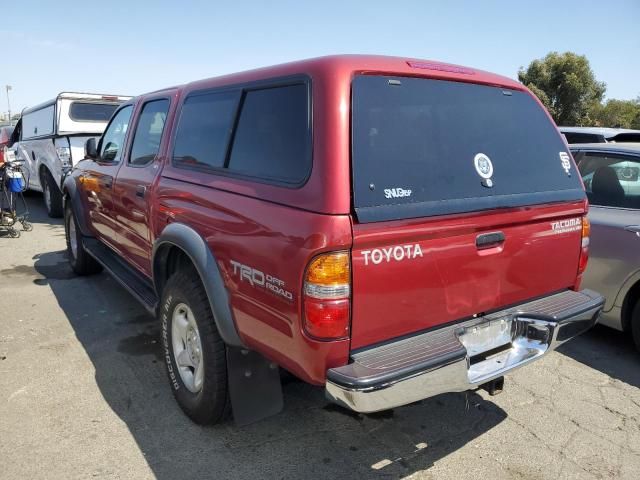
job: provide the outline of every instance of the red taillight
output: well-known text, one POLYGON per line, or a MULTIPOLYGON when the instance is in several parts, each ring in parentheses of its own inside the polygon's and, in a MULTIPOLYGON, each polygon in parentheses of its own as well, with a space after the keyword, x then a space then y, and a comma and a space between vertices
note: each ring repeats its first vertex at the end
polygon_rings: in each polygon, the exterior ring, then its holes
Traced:
POLYGON ((350 261, 348 252, 333 252, 318 256, 311 261, 305 274, 304 289, 303 325, 306 332, 311 337, 322 340, 334 340, 348 337, 350 328, 350 261))
POLYGON ((590 223, 586 215, 582 219, 582 230, 581 251, 579 260, 578 273, 579 275, 583 273, 586 269, 588 263, 589 253, 590 231, 590 223))
POLYGON ((305 298, 304 307, 305 330, 310 336, 320 339, 335 339, 347 337, 349 334, 349 299, 335 300, 318 300, 310 298, 305 298))

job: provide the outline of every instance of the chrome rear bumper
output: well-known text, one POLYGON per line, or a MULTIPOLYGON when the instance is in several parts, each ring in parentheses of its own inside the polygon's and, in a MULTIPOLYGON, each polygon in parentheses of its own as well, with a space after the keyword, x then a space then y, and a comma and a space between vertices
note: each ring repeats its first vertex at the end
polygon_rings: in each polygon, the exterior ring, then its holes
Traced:
POLYGON ((327 370, 326 394, 329 399, 355 411, 366 413, 383 410, 407 404, 443 393, 470 390, 540 358, 567 341, 592 327, 597 321, 604 304, 604 298, 593 291, 585 290, 580 292, 566 291, 491 314, 356 353, 352 357, 352 363, 345 366, 327 370))

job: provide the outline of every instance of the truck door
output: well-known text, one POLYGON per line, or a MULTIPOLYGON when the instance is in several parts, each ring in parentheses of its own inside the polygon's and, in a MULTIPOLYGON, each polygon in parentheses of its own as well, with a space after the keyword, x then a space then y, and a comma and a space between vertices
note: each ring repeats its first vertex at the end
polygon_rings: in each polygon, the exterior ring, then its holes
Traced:
POLYGON ((136 114, 129 150, 116 178, 113 197, 115 213, 119 221, 119 236, 120 250, 127 259, 146 275, 151 275, 150 261, 152 244, 150 229, 150 214, 152 203, 150 199, 150 190, 161 169, 162 152, 167 148, 163 141, 163 134, 170 106, 170 99, 165 96, 148 98, 136 114))
POLYGON ((117 235, 118 229, 116 224, 117 218, 113 209, 113 192, 114 180, 121 165, 122 158, 131 116, 134 106, 130 104, 123 107, 115 113, 98 144, 97 159, 86 159, 82 167, 83 172, 78 179, 80 190, 88 212, 90 226, 101 240, 116 250, 119 250, 117 235))

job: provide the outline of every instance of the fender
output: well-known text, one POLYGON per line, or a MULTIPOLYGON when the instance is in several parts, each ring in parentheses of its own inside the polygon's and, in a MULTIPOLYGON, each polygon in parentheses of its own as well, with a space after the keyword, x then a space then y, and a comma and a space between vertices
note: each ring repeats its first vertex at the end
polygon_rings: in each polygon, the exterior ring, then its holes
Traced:
POLYGON ((162 268, 162 262, 166 260, 166 254, 170 246, 177 246, 188 255, 199 274, 205 288, 217 328, 222 338, 227 345, 235 347, 245 347, 238 334, 232 312, 229 303, 229 296, 216 260, 205 240, 192 228, 182 223, 171 223, 163 231, 154 243, 152 254, 152 266, 154 287, 158 293, 163 289, 160 283, 162 268))
POLYGON ((630 305, 628 295, 632 289, 637 290, 636 285, 640 284, 640 270, 637 270, 629 275, 621 285, 612 307, 612 308, 617 308, 621 318, 617 320, 620 324, 623 331, 628 328, 628 314, 630 314, 629 309, 634 307, 630 305))
POLYGON ((616 296, 615 301, 612 306, 622 307, 625 300, 630 290, 634 285, 640 281, 640 270, 636 270, 636 271, 630 274, 621 285, 617 295, 616 296))
POLYGON ((64 179, 62 191, 64 196, 64 205, 66 208, 66 202, 71 202, 71 206, 78 223, 78 226, 83 236, 94 237, 90 230, 84 206, 75 179, 72 175, 69 175, 64 179))

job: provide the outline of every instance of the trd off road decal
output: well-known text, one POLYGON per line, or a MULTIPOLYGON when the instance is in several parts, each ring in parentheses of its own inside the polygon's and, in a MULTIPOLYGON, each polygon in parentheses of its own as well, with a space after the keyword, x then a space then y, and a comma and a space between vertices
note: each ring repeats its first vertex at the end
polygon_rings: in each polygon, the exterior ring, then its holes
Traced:
POLYGON ((423 253, 419 244, 412 244, 408 245, 402 245, 386 247, 380 249, 364 250, 361 252, 364 257, 365 265, 372 263, 376 265, 385 262, 409 260, 419 257, 423 257, 423 253))
POLYGON ((582 228, 582 219, 579 217, 560 221, 551 222, 551 229, 554 234, 559 234, 571 232, 583 229, 582 228))
POLYGON ((233 260, 230 261, 233 268, 233 275, 238 276, 242 282, 248 282, 251 286, 264 289, 289 301, 293 301, 293 294, 289 291, 285 290, 285 282, 271 275, 233 260))

